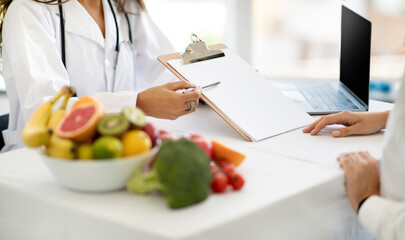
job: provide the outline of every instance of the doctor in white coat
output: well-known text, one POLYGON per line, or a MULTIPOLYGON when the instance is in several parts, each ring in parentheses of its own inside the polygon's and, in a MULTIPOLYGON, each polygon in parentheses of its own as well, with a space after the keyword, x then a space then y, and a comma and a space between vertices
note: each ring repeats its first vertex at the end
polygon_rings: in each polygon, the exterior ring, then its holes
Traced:
POLYGON ((175 119, 182 115, 195 111, 202 89, 184 94, 175 91, 196 86, 182 81, 174 82, 175 78, 155 59, 158 55, 172 52, 171 44, 156 26, 145 10, 143 0, 70 0, 60 5, 55 5, 59 0, 52 0, 44 3, 39 0, 0 0, 0 11, 7 11, 2 27, 3 51, 3 70, 10 106, 9 130, 3 132, 6 145, 3 151, 22 147, 21 133, 25 124, 37 107, 54 95, 66 84, 76 88, 77 96, 70 99, 70 105, 80 97, 87 95, 93 96, 102 102, 108 112, 117 112, 127 105, 140 107, 147 115, 160 118, 175 119))
POLYGON ((391 112, 369 113, 363 113, 345 112, 333 115, 323 117, 306 128, 302 131, 315 135, 326 126, 332 124, 342 124, 347 127, 335 130, 332 133, 334 137, 343 137, 351 135, 359 135, 375 133, 388 126, 384 138, 384 143, 383 154, 381 164, 367 152, 358 152, 343 154, 338 158, 338 160, 345 173, 345 179, 347 195, 352 207, 354 211, 358 213, 360 222, 365 229, 378 239, 395 240, 405 239, 405 83, 403 78, 401 87, 397 94, 396 104, 391 112))

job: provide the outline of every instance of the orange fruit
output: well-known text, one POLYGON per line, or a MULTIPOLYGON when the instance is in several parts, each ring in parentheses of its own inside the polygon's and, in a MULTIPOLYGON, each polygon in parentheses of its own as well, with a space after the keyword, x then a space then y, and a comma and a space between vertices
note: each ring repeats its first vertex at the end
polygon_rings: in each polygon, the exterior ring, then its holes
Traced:
POLYGON ((238 166, 244 161, 245 157, 245 155, 234 150, 214 140, 212 142, 213 154, 213 158, 216 160, 222 160, 227 161, 232 163, 236 166, 238 166))
POLYGON ((99 106, 94 104, 89 104, 85 105, 79 106, 70 111, 60 123, 56 130, 57 135, 60 137, 73 140, 73 141, 80 142, 91 141, 95 134, 98 121, 104 116, 104 109, 100 110, 99 106))
POLYGON ((121 140, 123 147, 123 156, 130 156, 138 154, 144 153, 150 150, 152 146, 152 142, 148 134, 141 130, 132 130, 127 132, 122 136, 121 140))

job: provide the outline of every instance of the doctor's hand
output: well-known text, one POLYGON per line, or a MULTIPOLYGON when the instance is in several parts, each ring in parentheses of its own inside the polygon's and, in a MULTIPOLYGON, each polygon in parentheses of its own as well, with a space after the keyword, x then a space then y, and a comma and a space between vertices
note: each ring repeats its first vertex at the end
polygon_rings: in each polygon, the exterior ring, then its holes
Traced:
POLYGON ((181 116, 195 111, 199 101, 198 101, 201 96, 201 89, 200 87, 193 91, 187 93, 175 92, 178 90, 191 88, 195 88, 196 86, 187 82, 183 81, 178 81, 169 83, 159 86, 150 88, 144 91, 139 93, 137 99, 137 106, 144 111, 146 115, 154 117, 174 120, 181 116), (195 105, 191 104, 192 108, 190 110, 188 102, 194 102, 195 105))
POLYGON ((385 127, 389 113, 389 111, 381 112, 355 112, 345 111, 343 112, 322 117, 310 125, 303 129, 303 133, 309 133, 312 135, 316 135, 324 128, 328 125, 337 124, 341 124, 347 127, 335 130, 331 133, 335 137, 343 137, 353 135, 363 135, 375 133, 385 128, 385 127))
POLYGON ((380 176, 379 165, 378 161, 371 156, 368 152, 354 152, 356 153, 341 154, 337 159, 340 165, 343 169, 345 173, 345 185, 348 198, 352 207, 355 212, 358 212, 360 202, 373 195, 380 195, 380 176))

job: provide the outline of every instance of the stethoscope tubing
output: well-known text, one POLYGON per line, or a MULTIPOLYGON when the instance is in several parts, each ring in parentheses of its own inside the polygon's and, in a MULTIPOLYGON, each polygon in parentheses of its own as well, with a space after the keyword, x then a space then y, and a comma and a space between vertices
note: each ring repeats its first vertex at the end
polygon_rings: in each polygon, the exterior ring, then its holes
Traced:
POLYGON ((66 60, 65 43, 65 28, 63 12, 61 1, 62 0, 58 0, 59 4, 59 9, 60 19, 61 37, 61 55, 63 64, 65 67, 66 69, 66 60))
MULTIPOLYGON (((63 8, 61 2, 61 0, 58 0, 59 4, 60 23, 61 33, 61 53, 62 61, 66 69, 66 56, 65 35, 65 26, 64 21, 63 8)), ((118 55, 119 51, 119 29, 117 19, 112 5, 110 0, 107 0, 108 3, 113 16, 116 30, 116 41, 115 50, 118 55)), ((127 13, 125 13, 125 17, 127 22, 128 28, 128 29, 129 40, 132 45, 132 34, 130 22, 127 13)))
MULTIPOLYGON (((65 27, 63 9, 61 1, 63 0, 58 0, 59 6, 60 23, 61 33, 61 56, 63 64, 66 70, 66 55, 65 34, 65 27)), ((115 70, 116 68, 120 48, 119 45, 119 29, 117 19, 113 7, 111 3, 111 0, 107 0, 108 3, 113 16, 116 30, 116 46, 115 44, 116 57, 114 65, 115 70)), ((127 22, 128 28, 129 42, 130 40, 131 46, 132 44, 132 34, 130 22, 127 13, 125 13, 125 17, 127 22)), ((115 78, 114 76, 113 85, 115 84, 115 78)), ((68 84, 71 85, 71 83, 68 84)))

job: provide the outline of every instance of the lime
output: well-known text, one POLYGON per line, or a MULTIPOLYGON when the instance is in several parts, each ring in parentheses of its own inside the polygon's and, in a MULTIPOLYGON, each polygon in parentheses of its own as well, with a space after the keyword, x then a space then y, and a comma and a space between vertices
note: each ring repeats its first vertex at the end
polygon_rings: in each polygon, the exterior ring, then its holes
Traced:
POLYGON ((122 156, 122 150, 123 148, 121 143, 119 139, 115 137, 109 136, 102 136, 95 141, 93 145, 93 156, 96 160, 97 159, 118 158, 122 156))
POLYGON ((141 128, 146 125, 145 115, 141 109, 134 107, 125 107, 123 110, 123 114, 128 121, 132 123, 135 127, 140 128, 141 128))
POLYGON ((125 156, 130 156, 143 153, 148 151, 151 149, 152 143, 152 142, 148 134, 141 130, 132 130, 127 132, 122 136, 123 154, 125 156))

